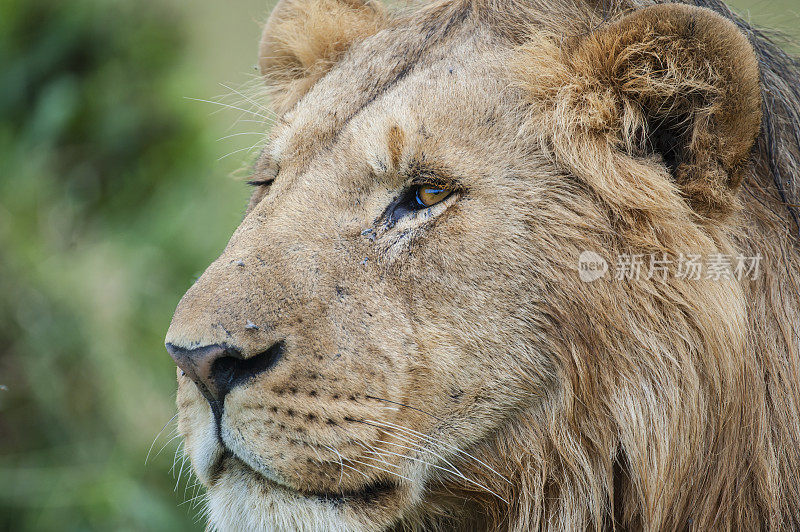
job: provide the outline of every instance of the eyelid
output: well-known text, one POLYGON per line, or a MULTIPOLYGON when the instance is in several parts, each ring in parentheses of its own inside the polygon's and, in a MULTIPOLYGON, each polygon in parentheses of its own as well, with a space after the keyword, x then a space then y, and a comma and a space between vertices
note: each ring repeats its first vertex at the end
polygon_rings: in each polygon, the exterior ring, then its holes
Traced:
POLYGON ((253 174, 260 176, 266 176, 264 177, 255 177, 247 181, 248 185, 256 187, 267 187, 273 184, 280 171, 280 166, 272 160, 267 168, 256 168, 253 174))
POLYGON ((259 179, 248 180, 247 183, 248 185, 256 187, 270 186, 274 182, 275 178, 271 178, 259 179))
POLYGON ((457 181, 451 179, 438 176, 427 175, 425 176, 415 176, 410 180, 409 187, 421 187, 434 189, 445 190, 452 192, 457 192, 462 190, 462 188, 457 181))

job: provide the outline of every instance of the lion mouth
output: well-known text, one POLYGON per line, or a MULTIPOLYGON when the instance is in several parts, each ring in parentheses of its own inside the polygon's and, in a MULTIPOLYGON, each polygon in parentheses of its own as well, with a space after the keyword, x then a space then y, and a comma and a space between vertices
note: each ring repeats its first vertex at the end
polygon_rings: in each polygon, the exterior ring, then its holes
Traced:
POLYGON ((351 490, 340 492, 324 492, 302 493, 300 494, 307 497, 313 497, 323 501, 336 504, 340 504, 356 502, 371 502, 391 494, 398 488, 396 483, 388 481, 377 481, 357 490, 351 490))
POLYGON ((337 506, 347 504, 371 503, 390 496, 399 489, 398 483, 387 480, 378 480, 355 490, 329 491, 298 490, 269 478, 252 467, 226 447, 216 466, 215 478, 219 478, 227 464, 234 463, 237 468, 246 472, 270 489, 288 492, 295 496, 316 500, 337 506))

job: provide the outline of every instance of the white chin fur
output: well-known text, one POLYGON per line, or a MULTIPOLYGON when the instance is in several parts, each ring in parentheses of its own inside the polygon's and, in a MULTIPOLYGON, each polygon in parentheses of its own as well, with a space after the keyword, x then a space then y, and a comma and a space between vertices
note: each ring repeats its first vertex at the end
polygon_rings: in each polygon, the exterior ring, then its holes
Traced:
POLYGON ((230 531, 246 531, 347 532, 366 532, 369 528, 355 522, 343 513, 342 508, 319 500, 305 498, 278 488, 266 491, 251 479, 244 480, 239 474, 223 476, 208 492, 208 501, 207 506, 210 526, 211 530, 230 531))
POLYGON ((195 431, 196 436, 191 441, 191 446, 187 441, 187 453, 191 459, 194 471, 198 478, 203 484, 208 485, 211 472, 223 454, 223 449, 216 437, 214 430, 213 420, 211 420, 211 415, 206 418, 199 418, 208 424, 195 431))

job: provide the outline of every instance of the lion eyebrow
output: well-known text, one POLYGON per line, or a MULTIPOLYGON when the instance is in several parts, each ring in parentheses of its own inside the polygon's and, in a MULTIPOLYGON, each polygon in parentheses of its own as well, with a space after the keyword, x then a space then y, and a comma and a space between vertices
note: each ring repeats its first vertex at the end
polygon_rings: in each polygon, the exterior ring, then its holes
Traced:
POLYGON ((404 173, 415 184, 428 184, 439 185, 451 189, 455 189, 463 187, 460 180, 450 171, 443 165, 427 160, 422 156, 421 158, 413 159, 404 173))
POLYGON ((253 166, 253 171, 257 172, 273 165, 274 158, 271 152, 271 146, 269 143, 261 149, 257 157, 253 166))
POLYGON ((389 153, 390 163, 393 168, 397 169, 399 166, 403 149, 405 144, 405 135, 400 127, 394 124, 389 130, 387 136, 387 146, 389 153))

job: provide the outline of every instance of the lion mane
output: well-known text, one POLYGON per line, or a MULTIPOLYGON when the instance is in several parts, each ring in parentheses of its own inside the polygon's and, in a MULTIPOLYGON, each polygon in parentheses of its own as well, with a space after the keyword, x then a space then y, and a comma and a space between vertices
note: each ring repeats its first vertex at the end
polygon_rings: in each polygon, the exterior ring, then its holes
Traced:
POLYGON ((179 366, 179 427, 196 474, 207 488, 210 524, 221 529, 706 530, 800 530, 800 179, 800 64, 717 0, 669 3, 634 0, 442 0, 388 11, 373 0, 281 0, 266 23, 259 53, 269 104, 279 118, 253 173, 258 185, 243 222, 224 251, 178 304, 166 344, 179 366), (577 268, 582 251, 612 263, 618 257, 659 257, 674 265, 683 256, 760 258, 758 273, 746 279, 727 274, 686 279, 667 274, 582 281, 577 268), (405 207, 406 192, 421 182, 452 194, 424 212, 405 207))

